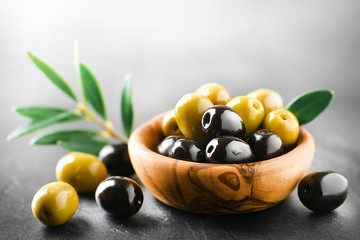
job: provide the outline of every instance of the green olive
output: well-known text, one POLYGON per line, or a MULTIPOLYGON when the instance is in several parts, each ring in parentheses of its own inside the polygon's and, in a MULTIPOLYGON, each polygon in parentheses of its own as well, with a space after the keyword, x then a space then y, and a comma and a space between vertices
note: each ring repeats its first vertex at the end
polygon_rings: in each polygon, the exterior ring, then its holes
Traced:
POLYGON ((162 130, 165 136, 166 137, 172 135, 180 135, 182 134, 180 130, 176 121, 175 115, 175 111, 173 110, 172 110, 166 114, 162 120, 162 125, 161 123, 162 130))
POLYGON ((210 83, 202 86, 198 89, 197 88, 196 93, 202 94, 210 99, 214 105, 225 105, 231 98, 231 97, 228 91, 222 86, 218 84, 214 83, 210 83))
POLYGON ((63 182, 53 182, 44 186, 37 191, 32 201, 31 208, 34 215, 39 221, 48 226, 56 226, 61 225, 68 221, 75 213, 77 210, 79 201, 78 194, 72 186, 67 183, 63 182))
POLYGON ((265 116, 270 112, 276 109, 284 108, 283 107, 283 102, 281 96, 276 92, 272 90, 268 89, 258 89, 248 94, 247 96, 250 97, 258 99, 262 104, 264 108, 265 116))
POLYGON ((107 170, 105 164, 101 161, 95 156, 90 154, 77 152, 71 152, 60 159, 56 167, 56 176, 59 181, 63 181, 68 183, 74 187, 78 192, 94 192, 101 181, 107 178, 107 170))
POLYGON ((281 138, 284 148, 290 148, 294 146, 297 142, 299 135, 299 124, 297 119, 295 115, 289 111, 285 109, 276 109, 268 114, 265 118, 263 123, 263 127, 271 131, 276 134, 281 138))
POLYGON ((246 137, 250 136, 251 135, 258 129, 262 122, 264 117, 264 109, 261 103, 258 99, 252 98, 245 96, 239 96, 230 100, 226 105, 232 108, 242 119, 244 123, 246 131, 246 137))
POLYGON ((189 138, 199 142, 203 142, 207 140, 204 132, 202 130, 201 123, 201 119, 203 114, 209 107, 214 106, 210 99, 198 93, 191 93, 182 97, 177 103, 175 109, 175 114, 176 120, 180 130, 186 138, 189 138))

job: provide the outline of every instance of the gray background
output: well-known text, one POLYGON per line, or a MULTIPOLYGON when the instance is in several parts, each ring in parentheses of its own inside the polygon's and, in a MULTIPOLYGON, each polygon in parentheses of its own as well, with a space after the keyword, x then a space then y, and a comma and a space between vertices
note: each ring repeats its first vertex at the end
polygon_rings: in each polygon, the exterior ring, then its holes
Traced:
MULTIPOLYGON (((212 0, 184 1, 147 0, 117 1, 16 1, 0 1, 0 150, 1 154, 0 179, 0 238, 9 239, 28 238, 32 239, 55 238, 104 238, 144 239, 181 238, 208 239, 263 238, 267 239, 310 238, 353 239, 359 237, 360 169, 358 136, 359 132, 360 78, 360 2, 353 0, 260 1, 212 0), (342 173, 350 181, 350 191, 347 201, 334 212, 323 215, 314 214, 302 206, 294 192, 282 203, 271 209, 259 213, 237 216, 208 216, 192 214, 172 209, 154 199, 145 188, 145 203, 138 214, 126 221, 113 220, 98 209, 91 196, 81 196, 79 209, 72 219, 61 227, 47 228, 36 221, 31 212, 30 203, 35 192, 45 184, 56 180, 54 172, 57 161, 67 152, 59 147, 32 147, 28 146, 29 136, 6 143, 6 137, 12 129, 25 122, 23 118, 10 111, 13 106, 43 105, 73 108, 74 104, 53 86, 28 58, 22 49, 26 47, 51 65, 75 88, 72 60, 74 39, 80 41, 80 59, 89 66, 100 82, 109 114, 116 127, 120 129, 119 103, 122 79, 129 71, 134 74, 135 127, 152 117, 173 107, 181 96, 196 89, 204 83, 216 82, 225 86, 233 96, 243 95, 255 89, 265 87, 274 89, 282 95, 285 103, 298 94, 314 88, 332 88, 337 94, 331 107, 316 120, 306 126, 314 136, 317 146, 313 164, 310 171, 331 169, 342 173)), ((95 127, 90 123, 85 123, 90 128, 95 127)), ((74 127, 82 125, 75 122, 74 127)))

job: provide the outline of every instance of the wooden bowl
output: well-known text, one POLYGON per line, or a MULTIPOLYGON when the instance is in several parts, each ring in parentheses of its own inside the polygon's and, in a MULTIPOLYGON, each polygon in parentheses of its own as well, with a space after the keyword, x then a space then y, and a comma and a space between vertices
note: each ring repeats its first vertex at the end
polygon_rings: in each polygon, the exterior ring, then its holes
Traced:
POLYGON ((154 150, 162 139, 161 120, 165 114, 161 114, 142 125, 133 132, 129 141, 129 152, 132 164, 138 177, 147 189, 160 201, 175 208, 191 212, 210 214, 236 214, 253 212, 266 209, 275 205, 287 197, 292 191, 300 180, 307 172, 314 156, 315 146, 313 138, 308 131, 302 128, 297 147, 284 155, 264 161, 242 164, 221 164, 199 163, 174 159, 158 154, 154 150))

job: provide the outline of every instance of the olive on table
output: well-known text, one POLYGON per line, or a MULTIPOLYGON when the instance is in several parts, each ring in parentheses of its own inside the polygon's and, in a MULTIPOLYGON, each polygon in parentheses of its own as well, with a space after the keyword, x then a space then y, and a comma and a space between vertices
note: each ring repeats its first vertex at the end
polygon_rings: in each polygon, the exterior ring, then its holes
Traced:
POLYGON ((299 124, 297 119, 295 115, 289 111, 285 109, 276 109, 268 114, 265 118, 262 125, 264 128, 269 130, 276 134, 281 138, 284 148, 287 149, 291 148, 296 145, 299 135, 299 124))
POLYGON ((241 163, 246 163, 254 161, 254 156, 250 147, 246 142, 238 138, 230 136, 222 136, 213 139, 207 144, 205 152, 206 156, 206 162, 213 163, 224 163, 228 164, 241 163))
POLYGON ((276 109, 283 108, 283 102, 281 96, 276 92, 270 89, 258 89, 246 95, 249 97, 258 99, 262 104, 264 108, 264 112, 265 116, 270 112, 276 109))
POLYGON ((126 218, 132 216, 138 212, 141 207, 143 203, 143 193, 141 188, 136 181, 126 177, 114 176, 106 179, 100 183, 96 190, 95 197, 98 206, 103 209, 108 213, 116 217, 122 218, 126 218))
POLYGON ((207 97, 211 100, 214 105, 225 105, 231 98, 231 97, 228 91, 222 86, 218 84, 214 83, 210 83, 202 86, 198 89, 197 88, 196 92, 201 94, 207 97))
POLYGON ((216 105, 206 110, 202 117, 202 128, 205 133, 209 139, 224 135, 232 136, 237 137, 244 140, 246 132, 245 126, 241 117, 230 107, 223 105, 216 105))
POLYGON ((47 184, 40 188, 35 194, 31 204, 31 207, 33 214, 39 221, 48 226, 56 226, 61 225, 68 221, 75 213, 77 211, 79 200, 78 195, 74 188, 70 184, 63 182, 60 181, 47 184))
POLYGON ((169 157, 176 158, 176 159, 192 161, 197 162, 204 162, 205 157, 204 148, 201 144, 191 139, 188 139, 182 138, 173 143, 169 150, 169 157))
POLYGON ((307 175, 300 181, 298 188, 298 195, 300 200, 305 206, 311 210, 318 212, 327 212, 335 209, 341 205, 345 200, 347 196, 348 190, 348 182, 346 178, 340 174, 333 171, 326 171, 322 172, 314 172, 307 175))
POLYGON ((175 109, 175 115, 176 121, 181 131, 185 137, 189 139, 193 139, 199 142, 206 142, 206 136, 201 127, 201 119, 203 114, 209 107, 214 106, 210 99, 198 93, 191 93, 183 96, 177 103, 175 109))
POLYGON ((264 109, 260 101, 257 99, 244 96, 239 96, 230 100, 226 105, 232 108, 242 119, 244 123, 246 131, 246 137, 248 137, 256 131, 259 127, 264 118, 264 109))
POLYGON ((124 143, 120 143, 118 144, 110 144, 103 147, 99 153, 99 158, 105 165, 109 174, 114 175, 125 176, 129 176, 134 173, 134 170, 131 164, 131 163, 128 152, 128 145, 124 143))
POLYGON ((256 160, 260 161, 272 158, 279 156, 283 154, 283 151, 282 142, 279 136, 271 132, 270 130, 266 129, 263 129, 256 131, 250 138, 248 142, 255 156, 256 160))
POLYGON ((166 114, 162 120, 162 121, 161 125, 164 136, 177 135, 182 135, 182 134, 180 130, 176 121, 175 115, 175 111, 173 110, 172 110, 166 114))
POLYGON ((58 161, 56 168, 56 178, 60 181, 67 182, 75 188, 77 192, 94 192, 100 182, 107 178, 107 170, 105 164, 101 161, 95 156, 90 154, 78 152, 72 152, 67 154, 58 161))
POLYGON ((162 142, 157 146, 156 151, 160 154, 166 156, 170 155, 169 154, 169 151, 171 147, 174 143, 174 142, 183 137, 182 135, 171 135, 162 140, 162 142))

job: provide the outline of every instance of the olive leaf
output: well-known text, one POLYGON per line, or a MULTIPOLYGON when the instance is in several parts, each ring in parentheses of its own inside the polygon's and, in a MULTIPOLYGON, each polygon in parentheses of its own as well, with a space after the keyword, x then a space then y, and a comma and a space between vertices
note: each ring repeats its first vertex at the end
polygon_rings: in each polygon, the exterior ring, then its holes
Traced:
MULTIPOLYGON (((23 116, 33 120, 51 117, 57 115, 61 113, 67 112, 70 110, 60 108, 52 107, 51 107, 31 106, 33 107, 27 107, 13 108, 13 110, 23 116)), ((79 120, 83 118, 82 116, 73 114, 75 115, 73 115, 68 118, 73 119, 79 119, 79 120)))
POLYGON ((75 101, 77 101, 77 98, 68 84, 56 71, 47 64, 31 53, 30 51, 26 50, 27 53, 32 61, 52 82, 54 84, 60 89, 67 95, 75 101))
POLYGON ((285 108, 292 112, 298 119, 299 125, 303 125, 312 121, 326 109, 330 104, 334 96, 334 91, 327 89, 317 89, 310 91, 306 92, 298 96, 291 100, 285 108))
POLYGON ((31 139, 30 144, 33 145, 54 145, 58 143, 58 141, 68 141, 78 139, 92 139, 95 137, 100 135, 100 132, 88 130, 76 129, 74 130, 61 130, 39 135, 31 139))
POLYGON ((125 77, 122 89, 121 102, 121 115, 123 128, 127 137, 129 137, 131 133, 133 125, 134 114, 132 100, 132 74, 129 74, 125 77))
POLYGON ((88 153, 93 155, 98 156, 100 150, 106 145, 111 143, 107 141, 88 139, 75 139, 73 140, 58 141, 58 145, 59 145, 66 149, 70 151, 74 151, 88 153))
POLYGON ((57 123, 61 123, 83 119, 78 117, 79 116, 70 111, 67 111, 65 112, 48 117, 39 119, 35 119, 30 122, 23 125, 19 127, 12 132, 8 135, 7 140, 9 141, 19 137, 22 136, 51 125, 57 123))
POLYGON ((105 107, 101 91, 97 81, 95 77, 88 68, 82 63, 80 63, 80 71, 81 81, 83 93, 85 99, 102 118, 106 120, 107 116, 105 107))

